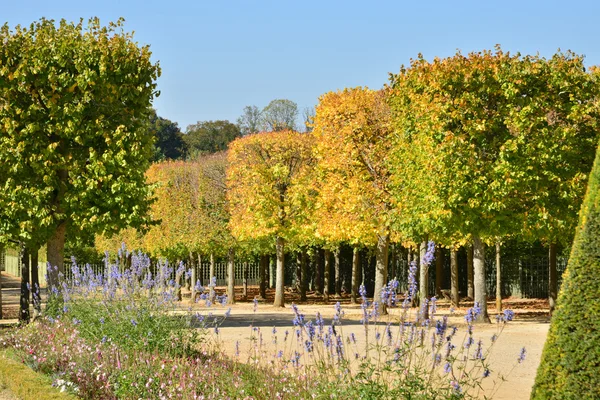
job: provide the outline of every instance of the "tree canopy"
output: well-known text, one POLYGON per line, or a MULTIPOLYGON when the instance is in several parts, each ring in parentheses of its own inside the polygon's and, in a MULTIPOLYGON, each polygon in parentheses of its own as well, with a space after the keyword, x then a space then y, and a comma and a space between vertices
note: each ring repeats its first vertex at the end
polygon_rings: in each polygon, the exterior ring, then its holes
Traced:
POLYGON ((188 126, 184 138, 189 156, 194 157, 200 155, 214 153, 226 150, 230 142, 241 136, 240 128, 236 125, 228 121, 221 120, 215 121, 204 121, 188 126))
POLYGON ((178 124, 164 118, 158 116, 155 111, 154 111, 150 118, 149 125, 149 129, 155 140, 152 161, 175 160, 184 158, 186 153, 186 144, 184 140, 184 135, 179 128, 178 124))
MULTIPOLYGON (((137 46, 131 34, 123 31, 123 20, 102 27, 98 19, 91 19, 87 25, 41 19, 27 28, 19 26, 12 29, 6 24, 0 29, 0 124, 0 164, 5 166, 0 177, 0 191, 1 235, 33 240, 38 243, 48 242, 48 261, 62 269, 62 253, 67 225, 70 231, 111 232, 129 225, 138 225, 144 222, 151 202, 144 176, 152 151, 153 139, 147 128, 153 98, 156 94, 156 80, 160 72, 158 65, 151 62, 149 46, 137 46)), ((55 276, 50 276, 51 284, 55 283, 55 276)))

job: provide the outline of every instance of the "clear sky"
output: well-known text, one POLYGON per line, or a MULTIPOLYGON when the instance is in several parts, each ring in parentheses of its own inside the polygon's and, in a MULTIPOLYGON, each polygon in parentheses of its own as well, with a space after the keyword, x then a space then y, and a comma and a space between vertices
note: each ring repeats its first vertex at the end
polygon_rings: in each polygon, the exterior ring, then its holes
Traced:
POLYGON ((316 105, 319 96, 325 92, 355 86, 382 87, 387 81, 389 72, 396 72, 420 52, 427 58, 451 56, 458 48, 464 53, 492 48, 500 43, 504 50, 529 54, 538 53, 549 58, 558 48, 586 55, 586 65, 600 64, 600 44, 597 27, 600 14, 600 1, 493 1, 489 0, 469 1, 337 1, 281 0, 277 1, 127 0, 0 0, 0 21, 11 25, 27 25, 42 17, 73 21, 98 15, 103 24, 124 17, 126 31, 135 31, 135 39, 141 44, 149 44, 155 60, 160 62, 162 73, 158 83, 161 94, 154 103, 159 115, 179 123, 182 128, 198 121, 225 119, 235 122, 246 105, 266 106, 273 99, 289 99, 296 102, 300 109, 316 105))

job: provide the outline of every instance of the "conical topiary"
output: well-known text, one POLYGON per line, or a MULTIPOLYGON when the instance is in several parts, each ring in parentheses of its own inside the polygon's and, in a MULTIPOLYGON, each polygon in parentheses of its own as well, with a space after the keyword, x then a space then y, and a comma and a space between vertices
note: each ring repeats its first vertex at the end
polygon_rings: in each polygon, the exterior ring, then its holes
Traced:
POLYGON ((600 147, 599 147, 589 180, 587 192, 580 212, 579 221, 567 269, 564 276, 562 288, 558 298, 556 311, 553 315, 548 336, 542 355, 531 397, 536 400, 562 399, 600 399, 600 147))

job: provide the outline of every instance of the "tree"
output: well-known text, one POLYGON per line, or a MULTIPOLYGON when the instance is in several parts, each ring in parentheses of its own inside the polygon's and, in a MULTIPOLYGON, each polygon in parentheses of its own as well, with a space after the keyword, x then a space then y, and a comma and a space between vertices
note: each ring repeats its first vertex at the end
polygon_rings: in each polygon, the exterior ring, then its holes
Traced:
POLYGON ((154 148, 154 153, 152 161, 175 160, 184 158, 186 151, 186 145, 184 139, 184 135, 180 130, 178 124, 166 119, 158 116, 155 111, 154 111, 150 118, 149 129, 152 135, 155 139, 154 148))
POLYGON ((434 240, 446 241, 449 246, 473 240, 475 301, 482 306, 481 318, 486 319, 486 301, 484 261, 486 244, 494 244, 508 235, 533 233, 538 238, 549 237, 535 225, 541 225, 554 234, 564 233, 559 227, 573 217, 572 205, 576 200, 589 163, 590 142, 597 139, 596 87, 590 75, 585 73, 580 59, 570 53, 556 55, 550 60, 535 56, 510 55, 497 48, 495 52, 470 53, 467 57, 459 53, 453 57, 429 63, 420 57, 392 78, 393 94, 391 100, 397 133, 393 154, 395 199, 402 211, 399 226, 408 236, 431 235, 434 240), (549 209, 556 214, 556 218, 548 217, 549 209))
POLYGON ((298 115, 298 108, 295 102, 285 99, 277 99, 270 102, 263 110, 261 114, 263 130, 268 131, 273 131, 296 130, 296 122, 298 115))
POLYGON ((244 107, 243 114, 238 118, 237 123, 240 129, 242 136, 246 136, 251 134, 258 133, 261 129, 262 117, 261 112, 255 105, 244 107))
POLYGON ((600 272, 600 199, 600 151, 597 151, 595 162, 590 176, 588 189, 580 213, 579 220, 569 261, 555 311, 552 318, 549 333, 543 351, 531 397, 533 399, 593 399, 600 398, 600 377, 598 373, 598 361, 600 357, 600 321, 596 317, 600 312, 600 283, 598 279, 600 272))
POLYGON ((316 112, 314 107, 305 107, 302 114, 305 131, 305 132, 309 133, 312 132, 313 128, 314 121, 315 115, 316 112))
POLYGON ((242 136, 240 129, 238 126, 228 121, 220 120, 216 121, 205 121, 194 124, 187 127, 184 139, 188 149, 188 154, 192 157, 205 154, 214 153, 226 150, 230 142, 242 136))
POLYGON ((387 165, 391 135, 390 124, 390 113, 384 91, 374 91, 367 88, 353 88, 338 92, 330 92, 320 97, 316 110, 312 134, 315 138, 315 156, 317 160, 314 185, 318 193, 316 204, 313 211, 317 234, 333 246, 340 242, 347 242, 355 246, 376 246, 376 268, 375 301, 381 302, 381 293, 387 282, 387 264, 390 235, 389 219, 392 206, 388 189, 389 171, 387 165))
POLYGON ((231 212, 230 228, 233 236, 242 241, 250 239, 258 240, 268 238, 275 240, 277 261, 275 306, 284 306, 284 255, 286 242, 292 240, 306 216, 302 187, 306 185, 312 160, 312 137, 292 131, 279 131, 246 136, 233 142, 228 153, 229 168, 227 172, 228 199, 231 212))
POLYGON ((48 261, 57 268, 49 271, 49 286, 57 287, 58 272, 63 270, 63 251, 66 231, 111 232, 126 226, 144 224, 151 201, 150 191, 145 183, 144 174, 151 156, 153 139, 146 126, 151 112, 151 102, 156 93, 156 80, 160 72, 158 65, 151 63, 149 46, 139 47, 133 40, 132 34, 123 32, 123 19, 104 28, 96 17, 90 20, 86 29, 81 21, 77 24, 43 19, 26 28, 18 26, 12 31, 6 23, 0 30, 0 121, 0 165, 11 166, 0 177, 0 234, 41 244, 47 241, 48 261))

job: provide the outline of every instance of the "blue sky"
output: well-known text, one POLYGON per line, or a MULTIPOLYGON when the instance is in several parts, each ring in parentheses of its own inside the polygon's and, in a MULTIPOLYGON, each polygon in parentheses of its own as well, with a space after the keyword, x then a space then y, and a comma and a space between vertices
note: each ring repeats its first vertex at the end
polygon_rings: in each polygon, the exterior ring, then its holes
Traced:
POLYGON ((596 1, 368 1, 232 1, 78 0, 0 0, 0 22, 26 25, 42 17, 73 21, 97 15, 103 23, 125 17, 125 30, 135 31, 135 39, 141 44, 150 44, 154 60, 159 60, 163 72, 158 82, 161 94, 154 103, 159 115, 179 123, 182 128, 197 121, 225 119, 235 122, 245 105, 265 106, 273 99, 283 98, 295 101, 301 109, 316 105, 319 96, 325 92, 355 86, 382 87, 387 81, 389 72, 396 72, 420 52, 427 58, 451 56, 458 48, 464 53, 491 48, 500 43, 504 50, 529 54, 538 53, 549 58, 558 48, 586 55, 586 65, 600 64, 600 46, 597 31, 600 3, 596 1))

